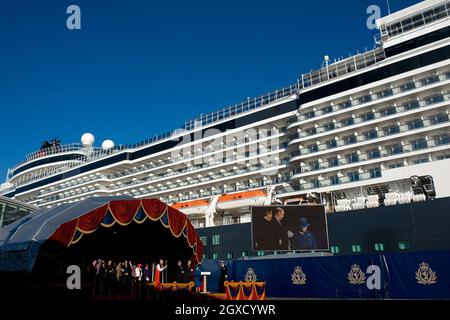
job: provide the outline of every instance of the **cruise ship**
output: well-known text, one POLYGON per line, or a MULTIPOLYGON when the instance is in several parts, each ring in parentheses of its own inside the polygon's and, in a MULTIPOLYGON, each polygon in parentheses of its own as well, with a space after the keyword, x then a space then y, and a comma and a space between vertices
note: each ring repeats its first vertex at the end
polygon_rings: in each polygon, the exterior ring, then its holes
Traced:
MULTIPOLYGON (((326 56, 320 69, 301 75, 290 85, 186 122, 183 127, 133 145, 119 145, 108 139, 96 148, 94 134, 83 134, 80 144, 62 144, 58 141, 47 142, 38 150, 27 155, 24 161, 8 171, 6 182, 1 185, 0 194, 36 207, 49 208, 67 203, 73 203, 92 197, 129 195, 135 198, 157 198, 187 214, 195 227, 200 229, 208 258, 235 258, 239 256, 265 254, 251 251, 250 227, 252 206, 278 204, 300 204, 313 201, 323 203, 328 211, 332 253, 339 254, 347 251, 333 241, 333 232, 340 232, 338 227, 332 225, 336 219, 358 219, 358 211, 378 215, 391 224, 398 218, 397 211, 429 212, 433 205, 441 208, 450 195, 450 17, 450 0, 427 0, 377 20, 380 34, 375 38, 374 49, 345 58, 335 59, 326 56), (389 210, 391 218, 381 214, 389 210)), ((349 244, 348 248, 358 253, 358 246, 349 244)), ((411 248, 406 238, 402 248, 411 248)), ((347 220, 350 229, 358 227, 347 220)))

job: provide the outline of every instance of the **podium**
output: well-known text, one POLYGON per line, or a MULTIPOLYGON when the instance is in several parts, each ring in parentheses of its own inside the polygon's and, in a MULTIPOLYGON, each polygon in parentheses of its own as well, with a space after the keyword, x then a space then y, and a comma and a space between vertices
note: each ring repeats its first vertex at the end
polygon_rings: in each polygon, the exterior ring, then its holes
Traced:
POLYGON ((207 294, 205 293, 210 293, 208 292, 207 291, 207 277, 211 275, 211 272, 201 272, 201 274, 203 277, 203 289, 202 293, 207 294))

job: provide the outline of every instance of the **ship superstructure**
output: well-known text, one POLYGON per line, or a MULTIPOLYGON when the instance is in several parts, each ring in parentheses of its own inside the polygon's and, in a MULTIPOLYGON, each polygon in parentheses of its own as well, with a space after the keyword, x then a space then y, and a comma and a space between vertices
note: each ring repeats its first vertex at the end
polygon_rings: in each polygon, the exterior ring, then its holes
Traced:
POLYGON ((50 207, 79 201, 90 197, 128 195, 138 198, 156 197, 188 214, 196 227, 207 227, 250 222, 250 206, 277 203, 300 203, 310 200, 325 203, 330 212, 409 203, 450 196, 450 105, 450 0, 427 0, 378 20, 380 31, 376 47, 370 51, 334 61, 326 57, 324 65, 320 70, 301 75, 292 85, 187 122, 182 128, 132 146, 116 145, 106 140, 101 148, 95 148, 93 135, 84 135, 81 144, 62 145, 50 144, 27 156, 24 162, 9 170, 7 181, 1 188, 1 194, 40 207, 50 207))

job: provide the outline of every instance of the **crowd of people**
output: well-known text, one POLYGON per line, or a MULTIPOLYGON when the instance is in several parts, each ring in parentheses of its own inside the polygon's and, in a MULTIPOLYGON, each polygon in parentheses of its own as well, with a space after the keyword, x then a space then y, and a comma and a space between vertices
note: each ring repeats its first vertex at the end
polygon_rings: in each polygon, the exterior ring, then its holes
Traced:
MULTIPOLYGON (((112 260, 96 259, 87 264, 87 270, 94 288, 94 292, 99 295, 106 295, 117 292, 126 292, 131 289, 131 292, 151 287, 142 285, 149 284, 158 289, 161 283, 171 283, 175 282, 181 284, 194 283, 194 291, 198 292, 202 292, 202 267, 197 264, 194 266, 191 260, 184 262, 181 260, 177 260, 176 271, 170 267, 171 273, 168 272, 169 265, 167 260, 161 259, 157 262, 149 263, 136 263, 131 260, 125 260, 117 262, 112 260)), ((220 263, 220 269, 219 292, 225 292, 224 281, 227 281, 227 268, 222 260, 220 263)))
MULTIPOLYGON (((125 260, 121 262, 117 262, 110 260, 96 259, 88 266, 88 271, 96 279, 119 282, 123 284, 140 283, 142 282, 160 284, 159 283, 174 281, 176 279, 168 279, 167 268, 168 270, 168 265, 167 260, 160 259, 158 262, 151 263, 135 263, 130 260, 125 260)), ((194 270, 192 266, 192 262, 188 260, 183 267, 183 261, 178 260, 176 282, 181 283, 188 283, 193 281, 194 274, 194 270)))

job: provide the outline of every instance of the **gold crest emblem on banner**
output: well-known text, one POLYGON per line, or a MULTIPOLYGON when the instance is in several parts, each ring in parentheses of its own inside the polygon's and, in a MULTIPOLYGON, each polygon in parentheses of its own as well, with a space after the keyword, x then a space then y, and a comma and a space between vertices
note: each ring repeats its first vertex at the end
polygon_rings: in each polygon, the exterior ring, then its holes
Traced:
POLYGON ((418 284, 426 285, 430 285, 438 283, 437 282, 437 277, 436 272, 433 271, 430 267, 428 263, 422 262, 419 266, 419 268, 415 274, 416 278, 418 284))
POLYGON ((305 285, 307 281, 307 279, 306 275, 303 271, 301 267, 297 266, 291 276, 292 283, 295 285, 305 285))
POLYGON ((355 264, 353 265, 352 266, 350 271, 348 274, 348 279, 350 284, 358 285, 363 284, 365 284, 366 279, 366 275, 365 274, 361 269, 359 265, 355 264))
POLYGON ((247 272, 245 276, 245 281, 248 282, 255 282, 257 280, 257 276, 253 269, 252 268, 248 268, 247 272))

